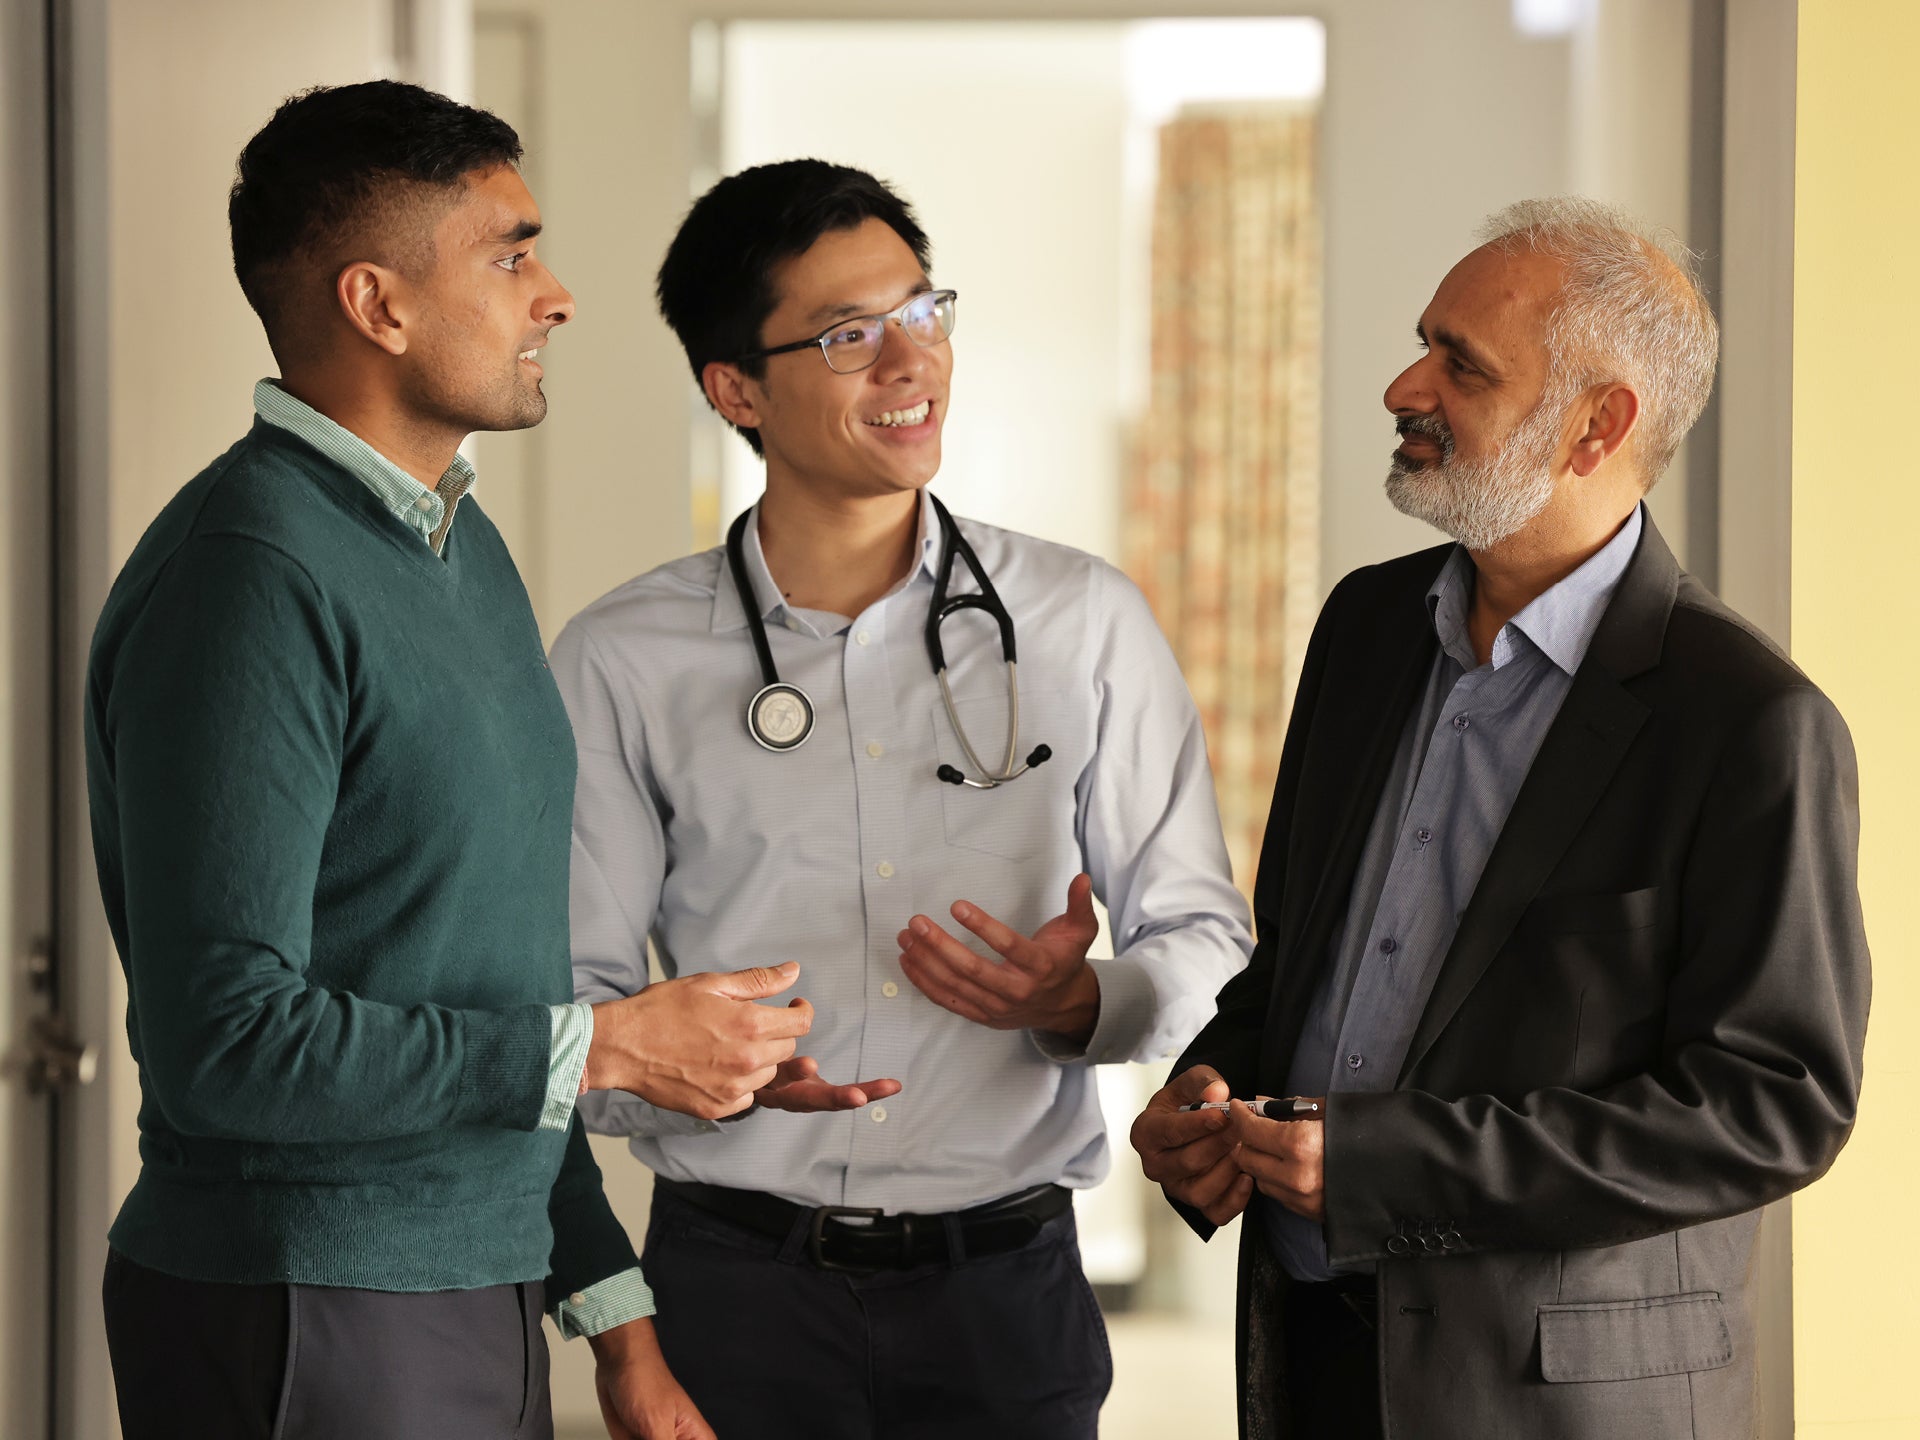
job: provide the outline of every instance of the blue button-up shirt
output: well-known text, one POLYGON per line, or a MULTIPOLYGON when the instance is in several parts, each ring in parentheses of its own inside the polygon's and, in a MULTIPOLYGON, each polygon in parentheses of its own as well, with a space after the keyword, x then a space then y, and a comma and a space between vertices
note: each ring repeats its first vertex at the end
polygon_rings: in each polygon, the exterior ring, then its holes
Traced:
MULTIPOLYGON (((786 754, 764 751, 747 732, 744 707, 762 683, 742 604, 718 548, 665 565, 605 597, 566 627, 551 658, 578 742, 572 923, 577 998, 594 1001, 636 992, 647 983, 649 936, 668 975, 797 961, 816 1024, 802 1047, 833 1082, 898 1078, 903 1093, 857 1111, 806 1116, 765 1109, 718 1127, 609 1092, 582 1097, 589 1127, 630 1137, 632 1153, 661 1176, 775 1193, 795 1202, 934 1212, 964 1208, 1047 1181, 1088 1187, 1105 1175, 1110 1156, 1091 1063, 1164 1058, 1178 1052, 1213 1013, 1214 996, 1251 950, 1246 905, 1232 885, 1199 720, 1173 657, 1137 587, 1095 556, 964 520, 958 521, 1018 626, 1021 756, 1044 742, 1053 758, 1012 782, 987 792, 940 782, 938 765, 966 766, 929 663, 923 632, 940 552, 940 521, 923 502, 918 563, 892 591, 853 619, 788 606, 764 562, 756 519, 746 527, 745 560, 781 678, 806 690, 818 711, 811 739, 786 754), (1102 993, 1098 1021, 1084 1053, 1042 1034, 985 1028, 934 1005, 901 972, 896 935, 919 912, 987 954, 947 913, 963 897, 1028 935, 1064 908, 1069 881, 1084 868, 1108 908, 1115 957, 1093 961, 1102 993)), ((996 762, 1006 751, 1007 676, 993 622, 969 609, 942 631, 956 706, 976 751, 996 762)), ((950 594, 976 589, 964 564, 956 564, 950 594)))
MULTIPOLYGON (((1286 1093, 1312 1095, 1342 1091, 1392 1090, 1438 973, 1510 809, 1638 544, 1644 521, 1637 507, 1613 539, 1581 567, 1532 601, 1497 633, 1488 664, 1480 664, 1467 631, 1476 571, 1466 550, 1455 548, 1427 596, 1440 647, 1418 706, 1407 722, 1362 853, 1346 916, 1333 937, 1331 962, 1309 1009, 1289 1071, 1286 1093)), ((1255 1205, 1277 1258, 1296 1279, 1323 1280, 1333 1276, 1322 1227, 1261 1196, 1255 1205)))

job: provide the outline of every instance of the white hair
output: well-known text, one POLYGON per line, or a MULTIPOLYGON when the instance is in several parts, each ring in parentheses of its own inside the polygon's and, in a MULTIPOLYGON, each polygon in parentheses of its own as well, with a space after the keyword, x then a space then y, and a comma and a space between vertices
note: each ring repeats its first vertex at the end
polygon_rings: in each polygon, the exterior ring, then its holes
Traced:
POLYGON ((1718 327, 1698 277, 1694 255, 1669 233, 1648 230, 1616 207, 1580 196, 1519 201, 1489 217, 1478 233, 1483 244, 1509 254, 1522 247, 1557 258, 1565 265, 1565 278, 1548 323, 1549 387, 1564 386, 1569 397, 1597 384, 1619 383, 1631 386, 1641 403, 1633 444, 1644 488, 1650 488, 1667 468, 1684 437, 1702 413, 1712 387, 1719 346, 1718 327))

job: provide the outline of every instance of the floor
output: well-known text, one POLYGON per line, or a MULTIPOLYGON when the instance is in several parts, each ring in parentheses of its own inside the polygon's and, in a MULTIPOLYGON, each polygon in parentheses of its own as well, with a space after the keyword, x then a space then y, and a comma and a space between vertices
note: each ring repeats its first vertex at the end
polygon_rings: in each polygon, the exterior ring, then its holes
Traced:
POLYGON ((1109 1336, 1114 1356, 1115 1384, 1102 1415, 1101 1440, 1233 1440, 1236 1430, 1233 1377, 1234 1333, 1232 1325, 1150 1315, 1124 1315, 1109 1319, 1109 1336))

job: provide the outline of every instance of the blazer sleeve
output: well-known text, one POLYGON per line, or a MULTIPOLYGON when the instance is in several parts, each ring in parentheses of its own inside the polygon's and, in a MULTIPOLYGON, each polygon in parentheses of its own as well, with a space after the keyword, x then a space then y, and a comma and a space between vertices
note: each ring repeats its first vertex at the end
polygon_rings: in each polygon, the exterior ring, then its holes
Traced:
POLYGON ((1414 1090, 1331 1096, 1327 1128, 1326 1192, 1329 1253, 1336 1263, 1381 1258, 1388 1238, 1413 1223, 1438 1228, 1450 1252, 1588 1247, 1621 1243, 1757 1208, 1813 1181, 1829 1167, 1851 1130, 1859 1094, 1871 975, 1857 886, 1858 784, 1852 741, 1840 716, 1817 689, 1803 685, 1775 694, 1731 735, 1711 778, 1680 883, 1679 949, 1669 982, 1658 1058, 1650 1069, 1595 1092, 1546 1087, 1508 1103, 1484 1094, 1448 1099, 1414 1090))

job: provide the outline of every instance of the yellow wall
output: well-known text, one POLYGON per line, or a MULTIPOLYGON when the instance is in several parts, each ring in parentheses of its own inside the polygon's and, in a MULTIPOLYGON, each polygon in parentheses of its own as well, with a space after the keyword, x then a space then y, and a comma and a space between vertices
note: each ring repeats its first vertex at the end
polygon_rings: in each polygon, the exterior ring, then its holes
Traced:
POLYGON ((1920 929, 1920 592, 1914 577, 1920 510, 1911 350, 1920 328, 1920 194, 1913 184, 1913 156, 1920 151, 1920 98, 1910 68, 1920 52, 1920 7, 1911 0, 1801 0, 1798 67, 1794 330, 1792 638, 1796 659, 1832 697, 1851 726, 1860 759, 1863 822, 1861 883, 1876 971, 1859 1128, 1829 1177, 1796 1200, 1794 1212, 1795 1376, 1799 1436, 1857 1439, 1920 1435, 1920 1366, 1914 1362, 1912 1297, 1920 1290, 1920 1250, 1908 1239, 1920 1177, 1913 1138, 1920 1111, 1920 1008, 1916 1004, 1911 939, 1920 929))

